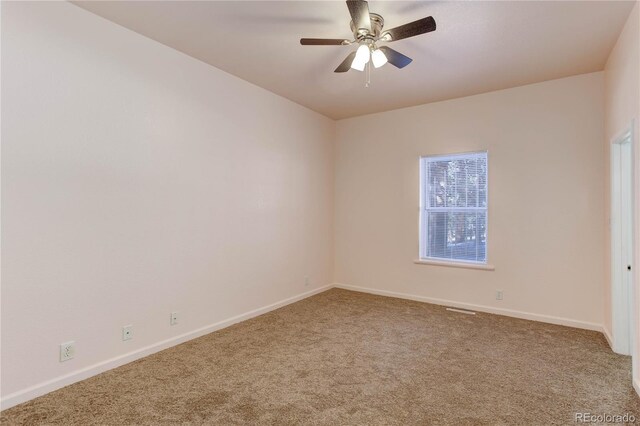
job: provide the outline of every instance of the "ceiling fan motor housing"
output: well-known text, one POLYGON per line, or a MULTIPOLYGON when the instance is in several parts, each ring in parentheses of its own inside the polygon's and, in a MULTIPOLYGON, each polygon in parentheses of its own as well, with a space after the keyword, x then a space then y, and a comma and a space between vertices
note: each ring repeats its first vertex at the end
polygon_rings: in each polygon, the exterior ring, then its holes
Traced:
POLYGON ((358 28, 357 29, 352 19, 350 22, 350 27, 354 35, 355 40, 359 42, 369 40, 374 41, 378 39, 382 33, 382 29, 384 25, 384 21, 383 17, 378 14, 370 13, 371 31, 367 29, 363 28, 358 28))

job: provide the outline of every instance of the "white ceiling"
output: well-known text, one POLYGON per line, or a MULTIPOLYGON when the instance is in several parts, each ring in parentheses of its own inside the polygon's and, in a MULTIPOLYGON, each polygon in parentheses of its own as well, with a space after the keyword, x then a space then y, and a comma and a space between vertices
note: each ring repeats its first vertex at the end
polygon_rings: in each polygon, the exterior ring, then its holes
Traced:
POLYGON ((355 47, 351 46, 300 46, 300 37, 339 38, 353 39, 349 29, 349 13, 344 1, 88 1, 74 3, 112 21, 332 118, 338 119, 470 95, 584 73, 602 70, 609 54, 633 5, 634 1, 466 1, 369 1, 370 11, 381 14, 385 20, 385 28, 391 28, 430 15, 438 22, 436 32, 390 43, 391 47, 415 60, 402 71, 388 64, 371 72, 372 87, 364 88, 364 73, 352 70, 341 75, 332 72, 355 47))

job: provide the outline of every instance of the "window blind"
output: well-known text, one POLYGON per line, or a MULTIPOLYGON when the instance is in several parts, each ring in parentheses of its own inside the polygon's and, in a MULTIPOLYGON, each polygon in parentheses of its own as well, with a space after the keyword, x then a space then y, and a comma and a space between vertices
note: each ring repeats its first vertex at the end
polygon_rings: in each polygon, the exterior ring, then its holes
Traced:
POLYGON ((429 156, 421 158, 421 206, 420 257, 426 259, 449 260, 467 262, 486 263, 487 227, 487 152, 482 152, 441 156, 429 156))

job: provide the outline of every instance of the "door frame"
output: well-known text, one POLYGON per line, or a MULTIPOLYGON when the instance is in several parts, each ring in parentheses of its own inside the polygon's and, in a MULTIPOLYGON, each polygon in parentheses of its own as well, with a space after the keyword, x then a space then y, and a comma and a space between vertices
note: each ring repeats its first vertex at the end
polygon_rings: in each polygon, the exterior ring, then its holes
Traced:
POLYGON ((620 133, 611 140, 610 154, 611 200, 611 302, 613 350, 618 353, 635 357, 635 316, 634 257, 635 253, 634 248, 635 228, 638 224, 634 223, 635 206, 634 193, 635 178, 634 169, 636 145, 635 124, 635 119, 620 133), (623 187, 623 179, 628 183, 627 193, 622 193, 623 187), (623 161, 627 161, 628 173, 624 172, 623 161), (628 264, 632 267, 630 273, 626 269, 628 264))

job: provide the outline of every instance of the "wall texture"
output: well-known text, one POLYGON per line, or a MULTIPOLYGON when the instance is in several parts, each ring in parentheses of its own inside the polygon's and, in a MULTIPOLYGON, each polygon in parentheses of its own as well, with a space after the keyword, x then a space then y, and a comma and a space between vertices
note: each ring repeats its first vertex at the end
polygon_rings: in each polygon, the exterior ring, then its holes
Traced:
MULTIPOLYGON (((605 173, 605 204, 606 208, 605 225, 606 232, 605 239, 606 246, 605 259, 605 306, 604 327, 611 336, 612 328, 610 253, 610 145, 612 139, 625 130, 635 120, 635 168, 636 220, 635 268, 636 354, 640 354, 640 275, 640 220, 638 220, 640 209, 640 198, 639 194, 640 182, 640 129, 638 125, 640 120, 640 7, 637 3, 629 17, 617 42, 608 59, 605 69, 605 127, 606 131, 604 159, 605 173)), ((634 364, 636 385, 640 393, 640 361, 637 355, 634 364)))
POLYGON ((2 3, 2 398, 14 401, 73 379, 60 379, 96 365, 207 326, 332 283, 333 157, 334 121, 116 25, 68 3, 2 3), (76 359, 59 363, 58 344, 71 340, 76 342, 76 359), (123 343, 120 328, 132 323, 135 338, 123 343), (169 314, 179 310, 180 324, 169 326, 169 314))
POLYGON ((602 73, 593 73, 465 98, 339 121, 337 128, 335 195, 335 281, 342 284, 462 304, 487 310, 599 329, 603 319, 604 196, 603 155, 604 80, 602 73), (419 175, 418 158, 422 155, 489 150, 489 189, 488 256, 496 271, 474 270, 412 263, 418 256, 419 175), (504 290, 504 301, 495 301, 495 291, 504 290))

